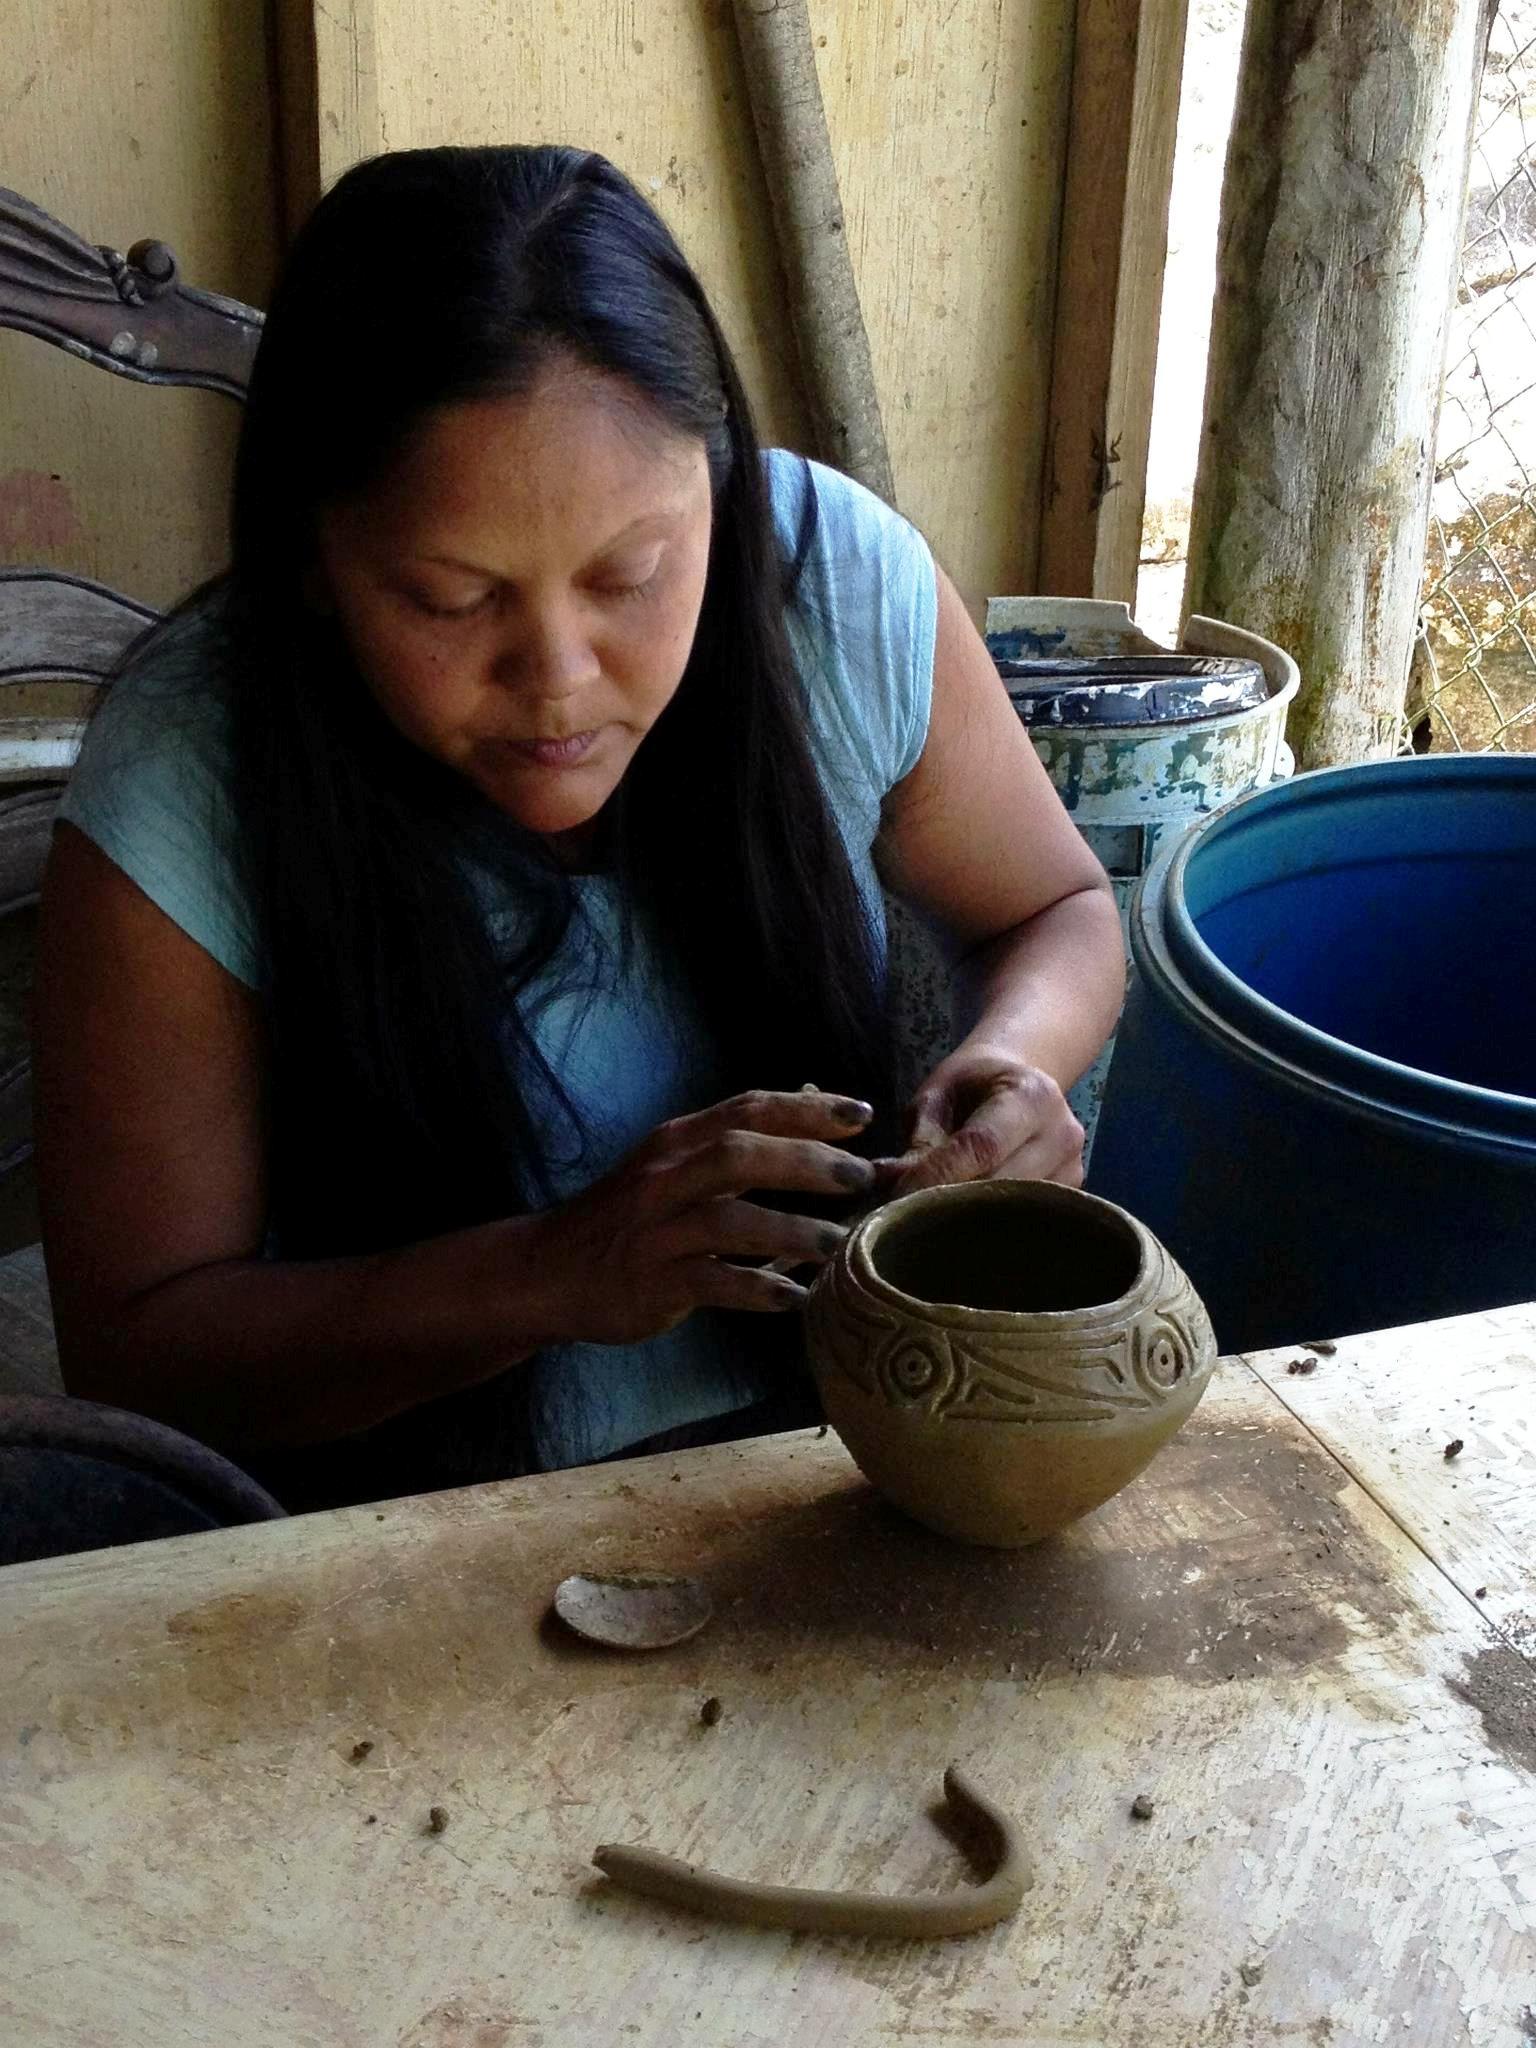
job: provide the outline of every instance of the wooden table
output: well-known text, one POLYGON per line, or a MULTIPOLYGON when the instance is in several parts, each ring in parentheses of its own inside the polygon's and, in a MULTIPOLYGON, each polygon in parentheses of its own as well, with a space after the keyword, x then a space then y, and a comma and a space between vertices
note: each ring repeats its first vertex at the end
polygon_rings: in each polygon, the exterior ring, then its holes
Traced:
POLYGON ((782 2048, 909 2042, 1204 2048, 1204 2044, 1528 2044, 1536 2026, 1536 1308, 1347 1340, 1303 1375, 1284 1353, 1227 1363, 1187 1431, 1111 1506, 1053 1543, 1009 1556, 948 1547, 881 1506, 831 1438, 801 1435, 34 1565, 0 1573, 0 2038, 11 2048, 601 2048, 683 2043, 782 2048), (1040 1871, 1018 1919, 984 1935, 921 1947, 730 1930, 609 1891, 587 1861, 599 1840, 634 1839, 747 1875, 893 1889, 966 1881, 928 1814, 952 1758, 1025 1821, 1040 1871), (585 1650, 545 1618, 552 1585, 573 1567, 696 1568, 716 1590, 716 1622, 690 1645, 643 1659, 585 1650))

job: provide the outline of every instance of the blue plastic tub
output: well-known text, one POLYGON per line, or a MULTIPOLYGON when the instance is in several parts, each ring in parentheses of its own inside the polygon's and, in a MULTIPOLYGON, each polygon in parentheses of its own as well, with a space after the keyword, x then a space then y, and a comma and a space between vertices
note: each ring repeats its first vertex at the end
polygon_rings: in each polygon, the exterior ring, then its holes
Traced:
POLYGON ((1135 974, 1093 1154, 1090 1187, 1141 1216, 1185 1266, 1205 1298, 1224 1350, 1247 1349, 1379 1327, 1536 1297, 1536 757, 1448 757, 1396 761, 1314 773, 1243 798, 1194 827, 1146 876, 1130 913, 1135 974))

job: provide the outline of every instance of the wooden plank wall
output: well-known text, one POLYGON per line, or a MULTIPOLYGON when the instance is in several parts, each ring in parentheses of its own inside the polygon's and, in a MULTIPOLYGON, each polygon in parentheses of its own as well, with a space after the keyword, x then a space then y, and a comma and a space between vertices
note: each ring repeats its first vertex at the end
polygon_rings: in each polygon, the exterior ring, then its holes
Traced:
MULTIPOLYGON (((810 0, 819 65, 900 497, 971 600, 1039 587, 1117 595, 1134 565, 1161 251, 1181 0, 1162 13, 1150 0, 953 0, 810 0), (1044 470, 1052 422, 1060 476, 1069 438, 1094 430, 1107 405, 1122 444, 1116 491, 1096 505, 1074 466, 1064 492, 1044 470), (1068 210, 1061 293, 1056 272, 1065 184, 1068 210)), ((715 297, 772 440, 805 443, 770 219, 726 0, 554 0, 534 11, 478 0, 136 0, 109 10, 87 0, 23 0, 9 37, 1 177, 91 238, 123 246, 148 233, 170 241, 192 281, 263 302, 279 236, 348 163, 380 149, 444 141, 568 139, 602 148, 635 177, 677 229, 715 297)), ((161 603, 216 566, 222 552, 234 408, 209 394, 148 391, 86 371, 29 338, 0 333, 0 559, 69 566, 161 603)))
MULTIPOLYGON (((812 0, 817 54, 901 505, 923 528, 969 598, 1032 587, 1054 308, 1055 251, 1075 12, 1071 0, 951 0, 939 9, 904 0, 812 0)), ((555 0, 537 10, 495 8, 475 0, 331 0, 313 18, 322 177, 379 148, 487 140, 570 140, 603 150, 633 176, 675 228, 715 298, 770 437, 794 445, 804 435, 771 230, 728 5, 710 0, 555 0)))
MULTIPOLYGON (((5 67, 0 89, 0 181, 37 202, 89 239, 124 249, 145 235, 168 241, 192 282, 260 303, 269 287, 276 242, 266 15, 262 0, 21 0, 5 9, 5 67)), ((82 366, 30 336, 0 334, 0 561, 48 564, 89 574, 151 602, 166 603, 221 561, 236 409, 214 394, 142 387, 82 366)))
POLYGON ((1172 178, 1189 0, 1077 0, 1070 121, 1066 142, 1054 338, 1037 568, 1038 588, 1047 593, 1134 601, 1140 550, 1172 178))

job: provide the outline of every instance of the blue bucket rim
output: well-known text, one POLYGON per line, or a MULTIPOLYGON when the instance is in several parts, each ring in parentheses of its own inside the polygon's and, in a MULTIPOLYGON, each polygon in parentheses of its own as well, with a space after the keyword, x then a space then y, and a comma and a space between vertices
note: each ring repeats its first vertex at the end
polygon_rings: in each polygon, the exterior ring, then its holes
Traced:
POLYGON ((1536 757, 1479 755, 1404 758, 1315 770, 1240 796, 1196 823, 1159 857, 1139 887, 1133 923, 1145 949, 1152 939, 1144 909, 1164 903, 1165 945, 1151 948, 1164 974, 1175 973, 1210 1014, 1210 1022, 1222 1035, 1246 1038, 1255 1048, 1283 1059, 1299 1080, 1345 1092, 1371 1107, 1498 1139, 1536 1140, 1536 1098, 1479 1086, 1386 1058, 1305 1022, 1255 990, 1225 965, 1199 932, 1185 902, 1185 881, 1191 860, 1220 838, 1244 830, 1255 812, 1299 802, 1330 804, 1347 801, 1357 792, 1411 779, 1423 787, 1528 784, 1536 801, 1536 757))

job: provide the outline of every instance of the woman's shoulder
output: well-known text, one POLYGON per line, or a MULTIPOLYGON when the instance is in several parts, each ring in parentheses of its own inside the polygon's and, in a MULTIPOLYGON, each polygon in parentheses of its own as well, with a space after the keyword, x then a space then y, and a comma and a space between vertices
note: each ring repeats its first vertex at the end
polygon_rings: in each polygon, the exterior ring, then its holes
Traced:
POLYGON ((797 565, 790 619, 813 722, 837 768, 853 766, 881 798, 916 765, 927 736, 931 705, 937 591, 934 559, 919 530, 871 490, 832 468, 783 449, 770 449, 763 456, 775 523, 786 559, 797 565))
POLYGON ((86 733, 57 814, 91 839, 119 868, 238 979, 254 983, 256 974, 251 922, 240 881, 229 730, 231 615, 226 588, 218 583, 204 588, 146 634, 110 686, 86 733))
POLYGON ((223 581, 204 586, 154 625, 140 638, 111 682, 85 733, 80 765, 125 761, 125 745, 139 732, 176 736, 175 751, 166 755, 189 764, 221 756, 226 744, 232 671, 231 604, 223 581))
POLYGON ((71 816, 90 804, 129 792, 137 786, 163 796, 224 785, 229 773, 228 729, 231 679, 229 598, 222 583, 204 587, 145 634, 108 687, 87 728, 65 799, 64 815, 71 816))
POLYGON ((221 671, 226 660, 231 628, 231 599, 227 581, 221 577, 198 588, 150 626, 131 649, 112 686, 114 695, 126 683, 132 691, 165 692, 178 687, 195 668, 201 674, 211 660, 221 671))
POLYGON ((868 560, 873 549, 876 554, 928 552, 918 530, 873 491, 836 469, 788 449, 768 448, 763 451, 765 473, 777 530, 793 552, 800 542, 809 506, 814 522, 811 552, 826 562, 868 560))

